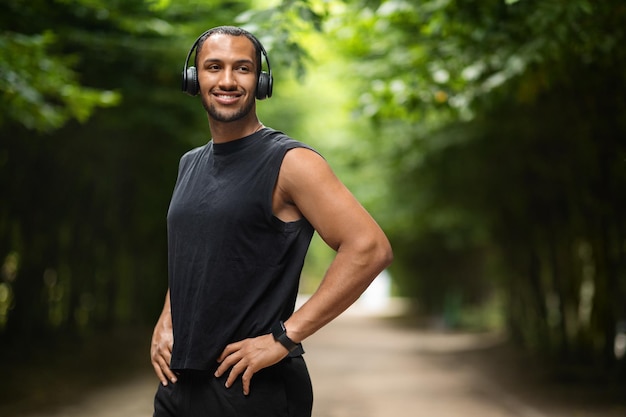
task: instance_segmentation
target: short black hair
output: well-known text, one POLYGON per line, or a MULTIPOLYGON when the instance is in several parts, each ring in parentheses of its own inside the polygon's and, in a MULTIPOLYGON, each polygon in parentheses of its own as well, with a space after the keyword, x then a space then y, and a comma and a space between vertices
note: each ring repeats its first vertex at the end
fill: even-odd
POLYGON ((254 46, 257 66, 257 77, 261 74, 262 68, 262 59, 261 57, 263 48, 259 40, 252 34, 246 30, 235 26, 218 26, 207 31, 200 37, 197 43, 195 61, 196 68, 198 65, 197 58, 206 39, 215 34, 222 34, 232 36, 244 36, 250 40, 254 46))

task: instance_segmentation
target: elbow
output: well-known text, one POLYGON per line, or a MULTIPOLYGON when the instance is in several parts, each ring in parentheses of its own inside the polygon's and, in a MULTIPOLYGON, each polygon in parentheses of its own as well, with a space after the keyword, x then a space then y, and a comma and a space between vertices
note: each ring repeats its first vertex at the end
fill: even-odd
POLYGON ((364 236, 339 246, 338 251, 346 256, 359 267, 370 272, 375 276, 391 264, 394 257, 391 245, 385 235, 381 232, 378 236, 374 235, 364 236))
POLYGON ((376 272, 379 273, 390 265, 393 261, 393 254, 392 247, 387 239, 383 234, 383 237, 377 239, 373 239, 367 246, 366 254, 367 261, 376 272))
POLYGON ((393 261, 394 256, 393 251, 391 245, 385 237, 384 241, 379 244, 378 254, 377 256, 379 263, 381 271, 382 270, 388 267, 393 261))

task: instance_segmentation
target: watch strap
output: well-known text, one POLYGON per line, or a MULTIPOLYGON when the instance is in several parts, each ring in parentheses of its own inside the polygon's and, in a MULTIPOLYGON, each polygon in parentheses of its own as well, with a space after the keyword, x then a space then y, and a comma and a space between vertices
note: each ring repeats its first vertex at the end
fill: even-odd
POLYGON ((289 356, 292 357, 299 356, 305 353, 301 343, 297 343, 291 340, 287 335, 285 326, 283 321, 279 321, 271 327, 271 332, 275 340, 282 344, 289 352, 289 356))

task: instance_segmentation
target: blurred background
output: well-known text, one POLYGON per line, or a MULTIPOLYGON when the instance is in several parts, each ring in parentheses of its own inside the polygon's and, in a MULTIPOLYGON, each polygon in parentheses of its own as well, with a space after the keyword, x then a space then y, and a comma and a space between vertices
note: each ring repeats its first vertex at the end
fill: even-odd
MULTIPOLYGON (((502 332, 514 346, 550 362, 571 380, 615 385, 626 381, 626 53, 626 4, 621 0, 459 0, 388 1, 364 0, 256 1, 164 0, 3 0, 0 9, 0 361, 4 376, 1 403, 35 391, 44 399, 46 387, 62 374, 88 384, 115 377, 120 366, 129 371, 148 362, 149 338, 162 305, 167 285, 165 218, 181 154, 211 139, 201 102, 180 92, 180 78, 186 54, 199 33, 223 23, 243 26, 257 35, 268 50, 275 83, 273 99, 257 103, 261 121, 317 148, 389 235, 396 258, 384 277, 383 291, 406 306, 404 319, 417 326, 502 332)), ((302 294, 313 292, 333 255, 315 236, 303 273, 302 294)))

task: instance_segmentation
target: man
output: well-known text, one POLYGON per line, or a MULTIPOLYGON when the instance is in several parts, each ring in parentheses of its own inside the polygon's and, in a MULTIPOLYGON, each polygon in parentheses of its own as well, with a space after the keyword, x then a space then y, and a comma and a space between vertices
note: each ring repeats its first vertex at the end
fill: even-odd
POLYGON ((333 173, 326 161, 311 148, 263 125, 256 116, 256 100, 271 96, 272 79, 267 54, 257 39, 243 29, 227 26, 212 29, 201 36, 190 50, 187 61, 196 46, 196 67, 185 68, 183 89, 192 95, 198 93, 207 112, 212 139, 208 144, 187 153, 181 159, 177 181, 168 212, 169 286, 163 310, 154 330, 151 351, 152 364, 161 383, 155 398, 155 416, 286 417, 310 417, 312 405, 312 390, 300 343, 349 307, 392 260, 391 248, 382 230, 333 173), (305 255, 314 230, 337 253, 317 290, 306 303, 294 312, 298 283, 305 255), (262 71, 262 54, 266 60, 269 72, 262 71))

